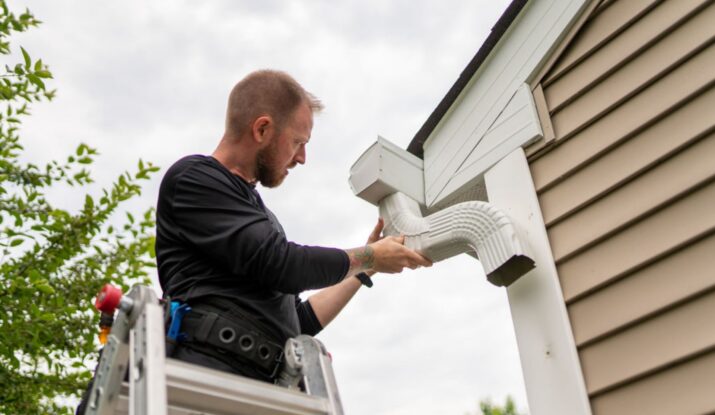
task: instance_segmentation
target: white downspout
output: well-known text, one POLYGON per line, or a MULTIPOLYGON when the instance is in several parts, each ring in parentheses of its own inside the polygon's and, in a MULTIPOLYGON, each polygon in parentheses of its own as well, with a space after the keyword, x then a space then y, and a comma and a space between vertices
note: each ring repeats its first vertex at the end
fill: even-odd
POLYGON ((422 167, 422 160, 380 137, 377 142, 366 151, 351 168, 350 184, 355 194, 379 207, 381 216, 385 221, 385 235, 405 235, 405 244, 436 262, 464 253, 475 254, 482 264, 488 280, 496 286, 508 286, 534 267, 534 262, 526 254, 507 215, 487 202, 472 201, 455 204, 423 218, 420 205, 424 203, 424 175, 422 167))
POLYGON ((474 252, 481 262, 488 279, 492 284, 499 286, 507 286, 534 267, 534 263, 524 252, 511 222, 505 214, 486 202, 476 201, 463 202, 443 209, 426 217, 422 217, 419 203, 398 191, 379 201, 380 215, 385 221, 385 233, 389 235, 405 235, 405 244, 436 262, 443 260, 462 253, 474 252))

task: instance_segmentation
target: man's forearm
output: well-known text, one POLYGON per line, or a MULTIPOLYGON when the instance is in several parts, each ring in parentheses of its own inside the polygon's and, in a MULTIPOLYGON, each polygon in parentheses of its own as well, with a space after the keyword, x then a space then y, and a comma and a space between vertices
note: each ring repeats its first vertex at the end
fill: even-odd
POLYGON ((361 282, 353 276, 349 276, 338 284, 325 288, 309 297, 309 301, 312 308, 322 327, 327 326, 337 315, 352 298, 361 286, 361 282))

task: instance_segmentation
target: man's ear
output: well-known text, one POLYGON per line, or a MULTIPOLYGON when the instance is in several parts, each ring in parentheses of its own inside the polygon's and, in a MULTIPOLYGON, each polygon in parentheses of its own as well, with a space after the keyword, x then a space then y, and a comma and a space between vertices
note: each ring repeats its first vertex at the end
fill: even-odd
POLYGON ((270 136, 270 134, 274 128, 274 123, 271 117, 267 115, 262 115, 255 119, 252 125, 252 131, 253 139, 259 144, 263 144, 270 136))

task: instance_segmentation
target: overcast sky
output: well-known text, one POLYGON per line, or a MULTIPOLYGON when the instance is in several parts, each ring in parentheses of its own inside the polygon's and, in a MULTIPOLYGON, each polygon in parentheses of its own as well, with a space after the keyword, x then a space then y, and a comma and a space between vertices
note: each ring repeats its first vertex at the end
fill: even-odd
MULTIPOLYGON (((352 195, 347 180, 350 166, 380 133, 404 149, 477 50, 509 2, 505 0, 334 1, 290 2, 261 0, 249 1, 11 1, 16 11, 27 5, 44 24, 17 39, 31 54, 50 64, 58 94, 54 103, 37 105, 21 130, 27 158, 37 163, 66 155, 83 141, 102 153, 93 168, 97 191, 141 158, 161 166, 163 170, 145 185, 143 196, 126 207, 139 212, 155 204, 160 178, 172 163, 186 154, 212 152, 223 132, 224 107, 230 87, 250 71, 261 68, 285 69, 326 104, 326 111, 316 118, 306 164, 293 170, 281 188, 261 191, 264 199, 281 220, 289 238, 297 242, 348 248, 363 244, 377 217, 377 208, 352 195)), ((319 337, 332 353, 343 403, 347 414, 462 414, 476 411, 477 401, 488 396, 500 404, 508 393, 515 397, 520 408, 526 410, 526 398, 505 290, 488 285, 478 262, 465 254, 425 269, 396 276, 376 276, 373 289, 362 289, 348 307, 319 337)), ((82 202, 81 194, 64 193, 55 195, 58 204, 72 208, 82 202)))

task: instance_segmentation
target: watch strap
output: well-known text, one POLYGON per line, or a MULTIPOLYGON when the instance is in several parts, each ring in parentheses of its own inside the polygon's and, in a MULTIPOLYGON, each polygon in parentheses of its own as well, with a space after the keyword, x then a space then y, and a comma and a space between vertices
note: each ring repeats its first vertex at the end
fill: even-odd
POLYGON ((373 286, 373 283, 370 276, 364 272, 361 272, 355 275, 357 279, 362 283, 360 284, 367 286, 368 288, 373 286))

